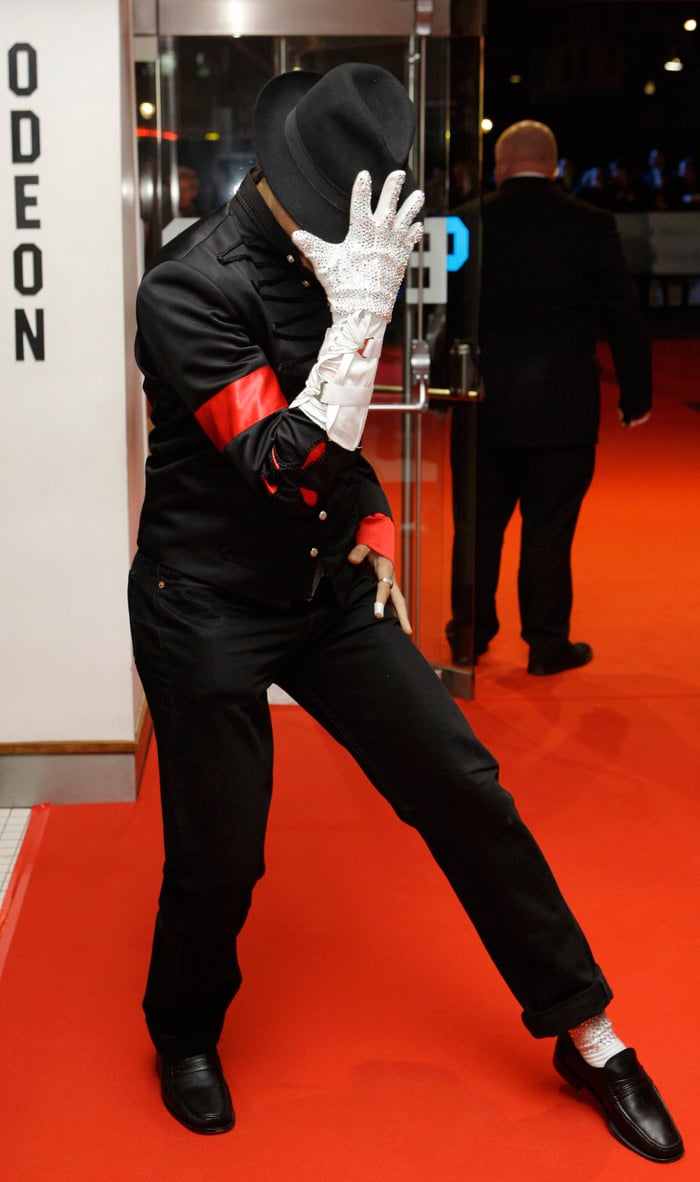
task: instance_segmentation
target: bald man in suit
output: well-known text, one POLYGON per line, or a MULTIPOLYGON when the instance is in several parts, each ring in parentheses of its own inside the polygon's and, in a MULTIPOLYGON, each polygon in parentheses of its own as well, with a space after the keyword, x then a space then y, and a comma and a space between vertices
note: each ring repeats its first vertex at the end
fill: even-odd
MULTIPOLYGON (((647 327, 623 256, 613 216, 570 197, 555 181, 558 155, 555 136, 546 125, 527 119, 504 130, 495 148, 495 190, 482 203, 482 284, 480 302, 481 367, 485 396, 478 413, 474 638, 476 655, 484 653, 499 629, 496 596, 504 531, 518 504, 522 517, 518 589, 522 636, 529 647, 528 673, 544 676, 583 666, 593 658, 590 644, 569 640, 572 599, 571 550, 580 508, 593 476, 600 415, 600 385, 595 343, 601 330, 610 342, 620 391, 619 408, 621 423, 628 428, 647 421, 651 410, 651 352, 647 327)), ((465 660, 467 565, 459 509, 463 476, 456 470, 456 528, 453 561, 453 617, 448 632, 456 661, 465 660)))

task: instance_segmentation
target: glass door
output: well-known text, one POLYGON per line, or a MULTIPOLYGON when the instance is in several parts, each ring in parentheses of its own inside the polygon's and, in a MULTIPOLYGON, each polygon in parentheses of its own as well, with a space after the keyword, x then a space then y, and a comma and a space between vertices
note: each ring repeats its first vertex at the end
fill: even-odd
MULTIPOLYGON (((221 4, 178 5, 177 0, 161 0, 156 36, 135 37, 141 205, 145 263, 180 230, 230 197, 254 160, 249 117, 258 91, 275 73, 298 68, 323 72, 343 62, 362 60, 383 66, 403 82, 418 108, 418 130, 411 166, 426 192, 426 234, 412 264, 388 331, 362 447, 388 494, 397 528, 397 576, 409 603, 416 642, 455 695, 469 698, 473 692, 473 669, 468 638, 463 642, 463 661, 456 665, 445 629, 453 616, 451 567, 454 530, 451 448, 455 458, 455 489, 460 493, 460 520, 469 518, 471 400, 477 383, 471 362, 476 355, 475 309, 478 274, 478 236, 467 219, 451 214, 452 207, 477 195, 480 171, 481 35, 474 27, 464 35, 449 37, 449 6, 417 3, 408 31, 400 32, 409 5, 393 0, 382 12, 400 31, 379 36, 349 35, 341 27, 360 20, 332 3, 324 16, 339 33, 266 35, 266 26, 285 25, 281 4, 251 5, 250 19, 261 31, 224 32, 226 17, 221 4), (448 281, 460 272, 460 314, 448 308, 448 281), (438 35, 429 10, 438 10, 438 35)), ((468 600, 459 618, 471 619, 469 537, 466 551, 460 553, 459 596, 468 600)), ((378 28, 376 18, 364 26, 378 28)))

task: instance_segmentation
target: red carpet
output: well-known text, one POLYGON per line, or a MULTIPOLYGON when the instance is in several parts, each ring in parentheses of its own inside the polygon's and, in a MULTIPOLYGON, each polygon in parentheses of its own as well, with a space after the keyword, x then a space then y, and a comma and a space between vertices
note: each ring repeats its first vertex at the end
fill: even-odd
MULTIPOLYGON (((156 759, 151 750, 141 798, 135 805, 55 807, 35 813, 0 942, 0 978, 2 1174, 10 1182, 297 1182, 511 1182, 617 1182, 651 1177, 658 1168, 615 1143, 597 1111, 561 1082, 550 1067, 551 1044, 530 1039, 512 1001, 416 835, 399 824, 340 749, 295 706, 275 708, 277 780, 268 843, 268 874, 257 890, 242 949, 245 982, 227 1022, 221 1049, 234 1094, 239 1126, 229 1135, 205 1139, 186 1132, 163 1110, 139 1008, 160 868, 156 759), (318 774, 307 782, 309 758, 318 774)), ((658 396, 652 424, 633 433, 620 431, 608 406, 595 483, 585 506, 576 543, 575 638, 592 642, 596 658, 588 668, 545 680, 526 677, 514 602, 515 536, 509 536, 501 598, 502 632, 478 667, 477 700, 464 707, 479 736, 500 755, 503 777, 549 857, 618 995, 610 1010, 620 1034, 635 1046, 665 1095, 686 1140, 686 1158, 667 1169, 675 1179, 699 1177, 698 1052, 700 1028, 695 990, 700 961, 696 914, 700 890, 699 593, 700 415, 685 404, 696 401, 700 342, 657 342, 658 396)))

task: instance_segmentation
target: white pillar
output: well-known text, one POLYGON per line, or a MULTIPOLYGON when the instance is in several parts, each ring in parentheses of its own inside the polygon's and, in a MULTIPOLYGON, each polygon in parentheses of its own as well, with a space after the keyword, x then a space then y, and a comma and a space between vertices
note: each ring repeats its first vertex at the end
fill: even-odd
POLYGON ((135 126, 130 0, 1 0, 0 23, 0 289, 0 806, 85 800, 133 799, 137 789, 143 696, 133 670, 126 603, 126 581, 141 498, 145 447, 145 418, 139 375, 133 360, 134 298, 138 275, 135 126))

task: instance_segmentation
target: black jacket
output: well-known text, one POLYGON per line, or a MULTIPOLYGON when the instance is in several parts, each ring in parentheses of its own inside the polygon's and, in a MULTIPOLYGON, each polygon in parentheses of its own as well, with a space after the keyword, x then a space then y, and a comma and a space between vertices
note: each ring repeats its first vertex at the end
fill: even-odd
POLYGON ((612 216, 569 196, 553 182, 536 176, 510 179, 482 202, 482 269, 480 307, 481 371, 486 395, 479 409, 479 444, 503 446, 571 446, 593 444, 597 439, 600 411, 599 367, 596 358, 596 339, 602 331, 610 343, 620 389, 620 407, 625 418, 640 418, 652 407, 650 338, 612 216))
POLYGON ((232 201, 201 220, 162 250, 141 282, 137 300, 136 358, 142 371, 153 424, 138 545, 151 558, 210 584, 277 605, 304 598, 311 592, 319 559, 342 599, 357 571, 346 561, 362 520, 391 513, 372 468, 359 454, 338 447, 300 411, 287 406, 301 390, 331 319, 324 292, 313 276, 300 264, 298 251, 268 210, 249 175, 232 201))

